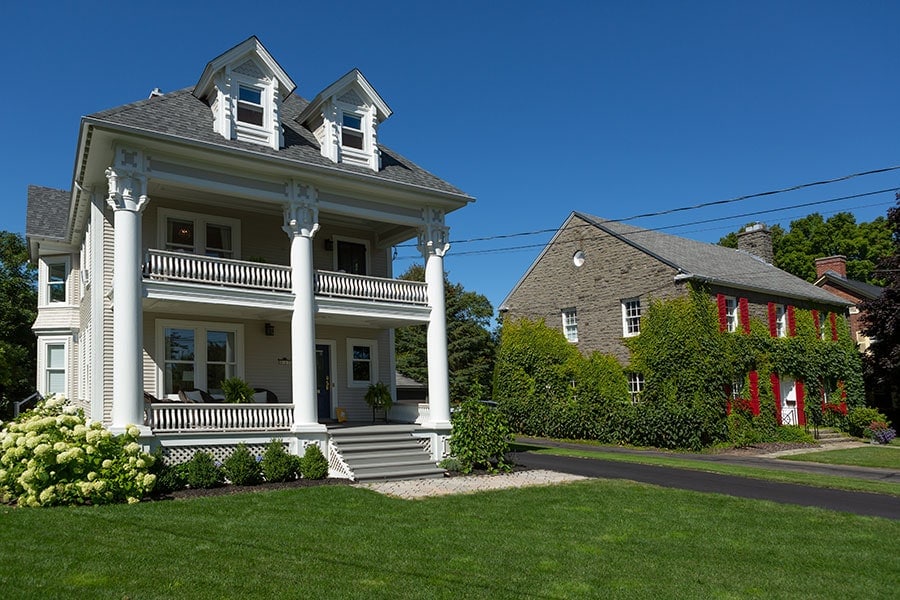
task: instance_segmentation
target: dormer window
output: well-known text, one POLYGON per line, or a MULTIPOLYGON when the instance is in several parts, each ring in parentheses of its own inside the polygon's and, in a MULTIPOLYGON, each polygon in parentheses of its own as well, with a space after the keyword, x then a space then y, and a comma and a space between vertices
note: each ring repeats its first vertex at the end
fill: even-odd
POLYGON ((362 127, 362 118, 358 115, 344 113, 342 121, 342 146, 356 149, 363 150, 364 146, 364 133, 362 127))
POLYGON ((237 109, 237 117, 238 121, 258 126, 262 126, 264 121, 264 109, 262 99, 262 90, 242 85, 240 85, 237 109))

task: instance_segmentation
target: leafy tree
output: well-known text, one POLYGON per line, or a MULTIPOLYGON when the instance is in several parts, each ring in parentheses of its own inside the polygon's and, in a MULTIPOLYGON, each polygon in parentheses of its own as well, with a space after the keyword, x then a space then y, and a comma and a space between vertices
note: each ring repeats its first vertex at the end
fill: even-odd
MULTIPOLYGON (((789 232, 777 225, 771 226, 775 266, 811 282, 816 280, 815 259, 835 255, 847 256, 847 276, 851 279, 877 284, 882 279, 874 269, 880 260, 891 253, 891 232, 886 219, 879 217, 871 222, 856 223, 855 217, 846 211, 835 214, 826 220, 817 212, 791 222, 789 232)), ((732 232, 720 239, 719 244, 728 247, 737 248, 737 233, 732 232)))
POLYGON ((887 221, 892 232, 892 252, 880 262, 877 274, 883 278, 886 284, 881 297, 862 303, 861 310, 865 315, 866 335, 873 339, 870 349, 866 356, 866 374, 883 390, 886 397, 880 402, 876 402, 883 411, 890 413, 896 419, 900 405, 900 196, 897 205, 888 211, 887 221))
POLYGON ((36 288, 36 269, 29 263, 26 242, 20 234, 0 230, 0 419, 10 416, 12 401, 24 399, 33 391, 35 379, 36 340, 31 328, 36 318, 37 293, 36 288))
MULTIPOLYGON (((467 290, 460 284, 451 283, 445 274, 444 280, 446 308, 450 397, 452 401, 461 401, 491 388, 496 340, 490 328, 494 310, 488 299, 483 295, 467 290)), ((400 373, 417 381, 427 383, 427 325, 417 325, 396 329, 395 337, 397 369, 400 373)), ((411 281, 425 281, 425 266, 414 264, 399 278, 411 281)))

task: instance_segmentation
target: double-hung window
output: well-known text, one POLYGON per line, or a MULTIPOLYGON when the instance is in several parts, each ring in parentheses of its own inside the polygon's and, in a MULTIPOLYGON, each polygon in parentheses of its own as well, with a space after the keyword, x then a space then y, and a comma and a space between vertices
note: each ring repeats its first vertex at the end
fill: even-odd
POLYGON ((775 326, 776 337, 786 337, 788 328, 787 325, 787 310, 786 306, 782 304, 778 304, 775 308, 776 328, 775 326))
POLYGON ((632 404, 636 403, 640 400, 640 396, 644 388, 644 379, 642 373, 628 373, 628 381, 629 393, 632 404))
POLYGON ((42 260, 42 267, 39 275, 42 285, 41 296, 40 300, 42 305, 58 304, 63 304, 67 303, 67 282, 70 270, 70 262, 68 257, 49 257, 42 260))
POLYGON ((364 136, 362 115, 344 112, 342 115, 341 146, 360 150, 364 150, 364 136))
POLYGON ((258 126, 262 126, 264 121, 263 92, 262 89, 245 85, 239 85, 239 90, 237 106, 237 120, 240 122, 258 126))
POLYGON ((623 335, 627 337, 637 336, 640 332, 641 303, 639 298, 630 298, 622 300, 623 335))
POLYGON ((377 344, 375 340, 353 339, 347 339, 348 361, 348 386, 353 387, 365 387, 378 381, 377 354, 377 344))
POLYGON ((736 298, 732 297, 725 297, 725 304, 726 331, 731 332, 737 331, 739 323, 738 302, 736 298))
POLYGON ((165 321, 158 323, 158 334, 161 338, 163 363, 162 372, 162 395, 174 395, 181 391, 202 389, 213 395, 222 395, 221 381, 241 375, 241 354, 243 330, 241 325, 230 324, 165 321))
POLYGON ((238 220, 225 217, 217 217, 164 209, 160 209, 160 225, 165 237, 161 241, 165 249, 170 251, 192 253, 213 257, 231 259, 239 257, 240 224, 238 220))
POLYGON ((567 308, 562 311, 562 316, 563 328, 566 339, 570 342, 578 342, 578 331, 577 312, 575 308, 567 308))

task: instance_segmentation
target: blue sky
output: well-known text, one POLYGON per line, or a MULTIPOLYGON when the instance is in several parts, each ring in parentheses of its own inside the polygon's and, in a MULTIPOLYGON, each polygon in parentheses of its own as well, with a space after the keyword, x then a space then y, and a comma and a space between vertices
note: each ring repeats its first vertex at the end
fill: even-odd
MULTIPOLYGON (((8 75, 3 100, 6 142, 0 151, 0 229, 23 232, 28 183, 69 189, 80 116, 146 97, 155 86, 167 91, 194 85, 207 61, 254 33, 296 82, 299 95, 309 98, 352 68, 359 67, 395 112, 380 130, 379 140, 477 198, 476 203, 449 217, 453 246, 445 262, 451 279, 486 295, 496 308, 550 237, 550 233, 477 242, 465 240, 559 227, 573 209, 616 219, 730 198, 899 164, 900 52, 900 2, 878 2, 432 2, 250 3, 226 0, 216 3, 15 2, 4 8, 0 37, 8 75)), ((645 227, 679 226, 666 231, 711 243, 754 218, 783 225, 816 209, 826 215, 846 209, 865 222, 883 214, 894 202, 893 191, 834 203, 834 198, 900 186, 900 170, 800 191, 628 222, 645 227), (756 217, 735 215, 771 209, 785 209, 756 217), (816 208, 786 208, 807 202, 821 202, 816 208)), ((405 270, 415 249, 399 248, 395 271, 405 270)))

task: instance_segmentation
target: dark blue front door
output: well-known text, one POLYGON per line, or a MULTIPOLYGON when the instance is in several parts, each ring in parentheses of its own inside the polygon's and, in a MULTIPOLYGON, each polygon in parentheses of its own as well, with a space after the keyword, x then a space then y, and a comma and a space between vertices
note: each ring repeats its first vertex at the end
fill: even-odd
POLYGON ((318 418, 321 420, 327 420, 332 418, 331 409, 331 389, 332 383, 330 369, 330 347, 327 345, 316 345, 316 367, 317 389, 317 406, 318 418))

